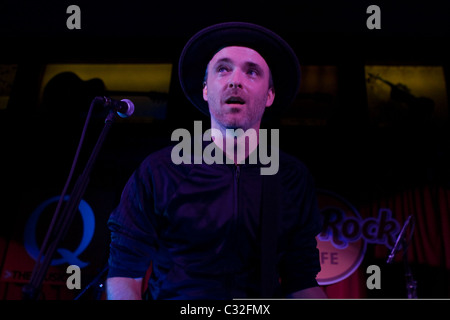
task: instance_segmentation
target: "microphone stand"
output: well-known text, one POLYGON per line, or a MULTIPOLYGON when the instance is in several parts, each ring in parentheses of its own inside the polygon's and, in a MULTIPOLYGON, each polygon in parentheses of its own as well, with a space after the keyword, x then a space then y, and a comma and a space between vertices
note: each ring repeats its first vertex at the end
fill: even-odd
POLYGON ((404 253, 403 257, 405 276, 406 284, 407 298, 410 299, 417 299, 417 281, 415 281, 407 258, 407 249, 408 245, 406 241, 406 237, 403 237, 402 242, 403 247, 404 249, 404 253))
MULTIPOLYGON (((45 277, 54 254, 60 241, 63 239, 69 228, 78 209, 79 204, 89 182, 91 171, 104 141, 115 118, 115 112, 110 110, 105 120, 105 124, 103 129, 99 136, 98 140, 82 173, 78 178, 75 184, 72 192, 64 208, 63 214, 59 214, 59 204, 56 210, 42 246, 39 255, 31 275, 30 282, 24 286, 22 292, 23 300, 37 300, 45 277)), ((91 104, 90 113, 98 100, 94 99, 91 104)), ((64 191, 60 198, 64 198, 64 191)))
POLYGON ((415 223, 414 218, 411 214, 407 219, 403 226, 403 227, 389 256, 386 263, 388 264, 392 263, 395 255, 400 249, 400 242, 403 253, 403 257, 404 269, 406 284, 407 295, 408 299, 417 299, 417 282, 414 280, 407 256, 407 252, 408 246, 411 240, 414 229, 415 223), (411 229, 408 240, 406 238, 406 229, 409 224, 411 224, 411 229))

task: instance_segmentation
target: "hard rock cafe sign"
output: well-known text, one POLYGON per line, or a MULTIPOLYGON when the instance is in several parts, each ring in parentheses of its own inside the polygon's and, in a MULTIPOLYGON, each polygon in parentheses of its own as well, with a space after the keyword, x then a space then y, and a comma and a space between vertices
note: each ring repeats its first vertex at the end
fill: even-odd
POLYGON ((320 285, 328 285, 333 284, 345 279, 355 272, 360 265, 366 252, 367 243, 381 244, 390 248, 394 247, 396 236, 400 229, 399 223, 393 219, 391 210, 386 208, 379 209, 378 217, 374 218, 373 217, 362 219, 358 211, 346 200, 340 196, 332 192, 324 190, 318 190, 318 197, 319 207, 323 220, 323 228, 321 233, 317 237, 319 251, 322 270, 318 275, 317 279, 320 285))

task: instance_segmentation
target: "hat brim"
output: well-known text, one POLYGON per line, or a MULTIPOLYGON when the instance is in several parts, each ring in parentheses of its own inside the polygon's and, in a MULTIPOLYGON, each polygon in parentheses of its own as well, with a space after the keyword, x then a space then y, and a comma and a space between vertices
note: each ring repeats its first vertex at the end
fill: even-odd
POLYGON ((178 69, 181 88, 188 99, 192 104, 205 114, 209 115, 208 103, 203 99, 202 88, 207 65, 212 58, 220 49, 230 46, 239 46, 248 47, 258 52, 265 60, 271 70, 275 91, 275 99, 270 109, 271 116, 278 115, 294 101, 300 85, 300 66, 296 54, 286 41, 272 31, 258 25, 242 22, 228 22, 214 25, 201 30, 190 39, 185 46, 180 56, 178 69))

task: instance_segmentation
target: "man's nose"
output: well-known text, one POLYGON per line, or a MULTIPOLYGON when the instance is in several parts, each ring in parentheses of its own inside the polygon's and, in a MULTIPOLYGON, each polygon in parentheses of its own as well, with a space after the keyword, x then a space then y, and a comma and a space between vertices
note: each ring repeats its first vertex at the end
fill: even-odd
POLYGON ((240 73, 238 70, 235 70, 231 76, 229 80, 228 87, 231 88, 242 88, 242 81, 240 73))

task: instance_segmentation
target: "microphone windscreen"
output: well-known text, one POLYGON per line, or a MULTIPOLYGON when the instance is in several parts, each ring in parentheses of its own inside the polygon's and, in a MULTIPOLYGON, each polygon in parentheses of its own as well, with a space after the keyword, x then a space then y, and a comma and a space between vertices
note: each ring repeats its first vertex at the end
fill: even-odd
POLYGON ((125 113, 119 112, 117 112, 118 115, 123 118, 126 118, 130 116, 134 113, 135 108, 133 102, 131 100, 127 99, 122 99, 121 101, 125 102, 128 106, 127 111, 125 113))

